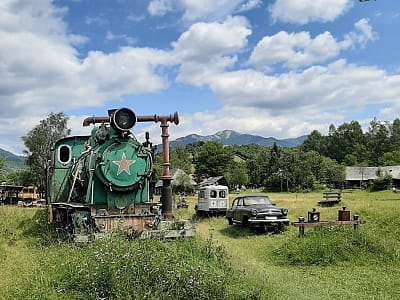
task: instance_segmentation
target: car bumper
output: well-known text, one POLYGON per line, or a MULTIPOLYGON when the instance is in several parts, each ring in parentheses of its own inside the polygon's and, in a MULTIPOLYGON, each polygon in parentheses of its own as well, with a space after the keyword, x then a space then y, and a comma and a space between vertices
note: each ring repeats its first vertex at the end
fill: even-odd
POLYGON ((281 224, 288 226, 290 221, 290 220, 286 218, 284 219, 249 219, 248 222, 249 224, 254 226, 260 224, 264 224, 273 226, 278 225, 283 225, 281 224))

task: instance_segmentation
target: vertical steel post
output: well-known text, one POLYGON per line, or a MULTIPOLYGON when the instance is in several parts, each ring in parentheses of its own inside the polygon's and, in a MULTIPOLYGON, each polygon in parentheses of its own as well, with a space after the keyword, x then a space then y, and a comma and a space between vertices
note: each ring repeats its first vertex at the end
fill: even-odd
MULTIPOLYGON (((357 215, 353 215, 353 220, 356 221, 360 220, 359 219, 359 216, 357 215)), ((356 230, 357 230, 359 225, 358 221, 357 224, 356 222, 353 226, 355 231, 356 230)))
MULTIPOLYGON (((304 226, 299 226, 299 236, 300 238, 304 237, 304 226)), ((299 223, 304 223, 304 219, 305 221, 304 217, 299 217, 299 223)))

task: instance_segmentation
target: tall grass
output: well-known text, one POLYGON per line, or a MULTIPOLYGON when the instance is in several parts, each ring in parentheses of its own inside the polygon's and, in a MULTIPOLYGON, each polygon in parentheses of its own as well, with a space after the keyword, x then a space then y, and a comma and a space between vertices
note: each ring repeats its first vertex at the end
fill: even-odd
POLYGON ((392 246, 388 247, 380 240, 371 234, 364 230, 358 230, 356 231, 351 228, 345 227, 334 227, 328 228, 316 228, 310 230, 304 238, 292 237, 272 252, 277 258, 277 262, 281 264, 310 266, 311 265, 326 266, 346 262, 354 263, 361 265, 376 263, 388 263, 392 262, 398 258, 392 246))
POLYGON ((6 247, 4 260, 0 264, 16 260, 8 252, 22 253, 26 258, 16 262, 20 267, 7 270, 7 274, 0 275, 0 279, 7 276, 11 277, 6 289, 0 290, 0 298, 11 299, 217 299, 232 299, 257 298, 257 291, 249 285, 243 289, 243 274, 233 268, 226 253, 222 247, 215 245, 212 239, 193 239, 169 241, 153 240, 128 240, 122 235, 115 235, 86 244, 77 245, 65 242, 62 238, 54 234, 45 219, 46 212, 42 210, 28 212, 15 207, 0 210, 7 217, 3 223, 3 233, 17 232, 14 245, 7 242, 8 235, 2 240, 6 247))
MULTIPOLYGON (((81 245, 75 245, 64 241, 63 237, 57 236, 47 224, 45 211, 12 207, 0 207, 0 299, 240 299, 400 299, 400 195, 389 192, 354 192, 343 194, 342 204, 365 221, 356 232, 351 226, 319 228, 306 228, 305 238, 298 238, 298 229, 290 226, 280 235, 261 235, 254 231, 237 226, 228 226, 224 218, 198 218, 198 237, 192 240, 162 241, 148 241, 130 240, 117 236, 81 245)), ((335 220, 341 207, 318 207, 317 202, 321 199, 322 193, 276 193, 269 195, 275 204, 288 208, 290 221, 296 221, 301 216, 305 217, 314 206, 321 212, 321 220, 335 220)), ((177 218, 194 218, 195 197, 187 197, 189 209, 176 211, 177 218)))

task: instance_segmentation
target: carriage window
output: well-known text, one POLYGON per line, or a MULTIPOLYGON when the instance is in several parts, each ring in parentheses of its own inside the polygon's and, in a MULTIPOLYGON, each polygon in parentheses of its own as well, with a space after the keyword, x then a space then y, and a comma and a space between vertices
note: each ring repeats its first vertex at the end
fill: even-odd
POLYGON ((226 196, 226 191, 219 191, 219 198, 225 198, 226 196))
POLYGON ((59 148, 59 161, 62 163, 68 163, 70 161, 71 157, 71 150, 69 146, 65 145, 64 145, 59 148))
POLYGON ((217 191, 213 190, 211 190, 210 193, 210 198, 216 198, 217 196, 217 191))

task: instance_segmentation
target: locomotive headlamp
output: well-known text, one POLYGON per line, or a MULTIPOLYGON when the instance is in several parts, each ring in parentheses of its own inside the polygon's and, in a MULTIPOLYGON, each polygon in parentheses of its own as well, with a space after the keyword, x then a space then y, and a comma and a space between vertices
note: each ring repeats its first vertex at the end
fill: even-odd
POLYGON ((117 110, 112 114, 111 119, 111 125, 115 130, 124 132, 128 131, 132 128, 133 128, 137 121, 135 113, 131 110, 127 108, 122 108, 117 110))

